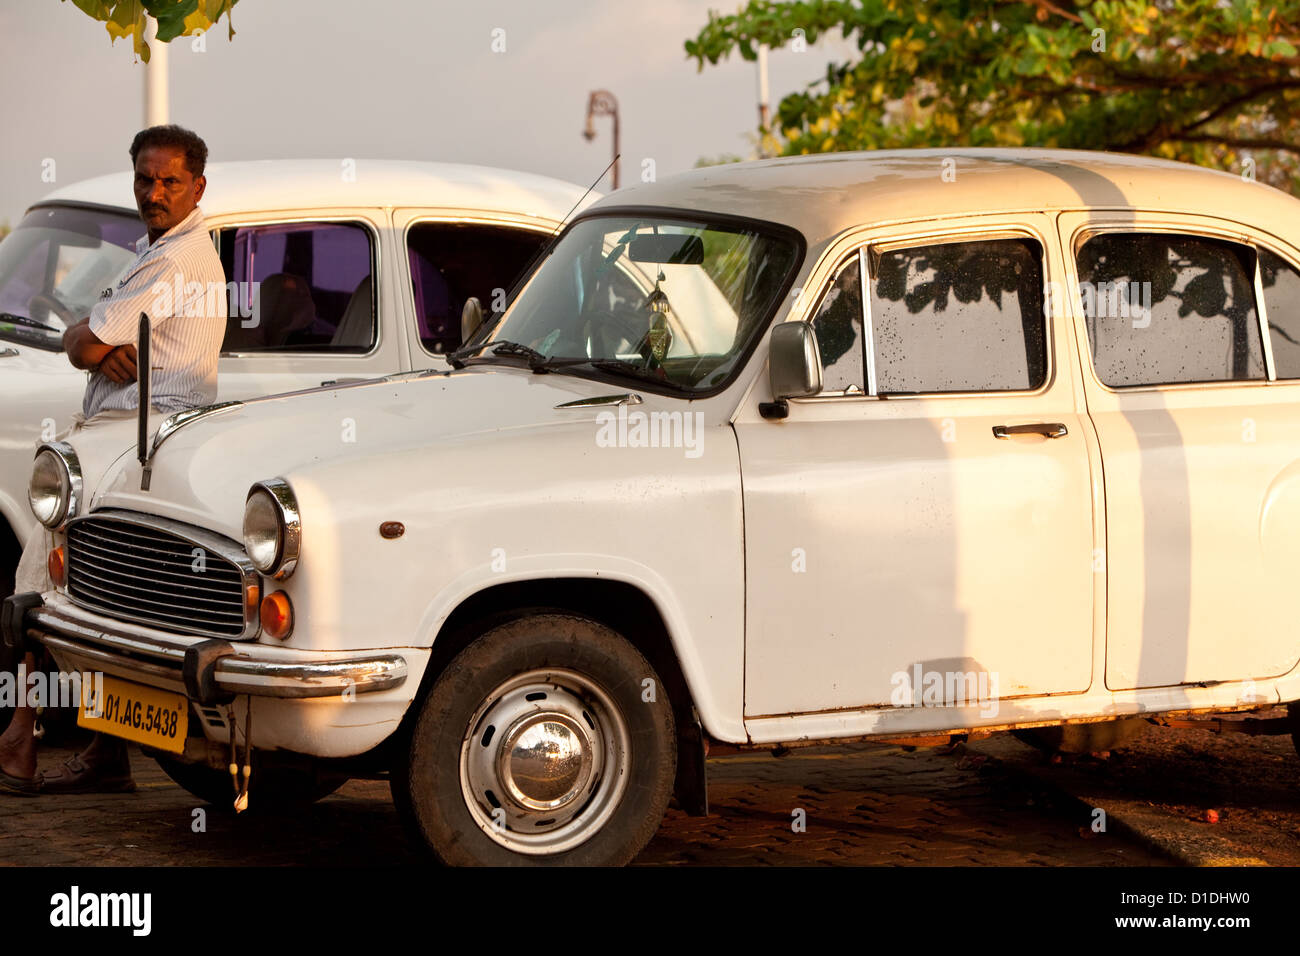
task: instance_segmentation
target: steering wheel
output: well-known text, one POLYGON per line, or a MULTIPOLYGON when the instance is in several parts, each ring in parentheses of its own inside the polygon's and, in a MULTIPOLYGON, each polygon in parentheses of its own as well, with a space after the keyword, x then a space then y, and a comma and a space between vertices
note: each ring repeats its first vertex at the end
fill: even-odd
POLYGON ((583 330, 585 353, 588 358, 617 358, 620 353, 634 352, 649 355, 644 360, 646 368, 652 370, 660 367, 648 345, 649 327, 651 315, 647 313, 615 313, 603 310, 594 310, 589 313, 583 330))
POLYGON ((53 312, 64 322, 65 326, 73 326, 79 319, 68 306, 51 293, 40 292, 34 295, 29 300, 28 307, 31 317, 35 319, 35 310, 39 307, 43 307, 49 312, 53 312))

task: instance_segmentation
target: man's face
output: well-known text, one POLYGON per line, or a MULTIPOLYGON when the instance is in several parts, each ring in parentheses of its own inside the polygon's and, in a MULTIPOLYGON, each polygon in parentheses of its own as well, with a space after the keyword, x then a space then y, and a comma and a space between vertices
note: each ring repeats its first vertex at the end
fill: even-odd
POLYGON ((185 219, 195 208, 201 199, 206 182, 204 177, 194 177, 187 168, 183 150, 173 147, 146 147, 138 153, 135 165, 134 190, 139 213, 147 228, 151 242, 185 219))

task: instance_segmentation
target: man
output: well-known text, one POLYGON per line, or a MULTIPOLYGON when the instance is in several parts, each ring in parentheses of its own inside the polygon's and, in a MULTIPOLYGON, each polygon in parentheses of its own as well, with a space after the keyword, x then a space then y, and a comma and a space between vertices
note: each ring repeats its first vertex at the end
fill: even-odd
MULTIPOLYGON (((136 417, 139 403, 138 373, 151 374, 151 407, 164 414, 213 402, 216 396, 217 364, 226 321, 225 275, 198 206, 205 189, 206 144, 194 133, 173 125, 149 127, 136 135, 130 147, 136 204, 148 234, 137 247, 138 256, 113 289, 105 290, 87 318, 67 328, 62 341, 72 365, 90 372, 82 409, 66 435, 105 421, 136 417), (149 315, 151 330, 151 370, 138 370, 136 340, 140 313, 149 315)), ((23 795, 46 793, 120 792, 134 790, 126 742, 98 734, 89 747, 57 769, 36 775, 33 708, 20 706, 0 739, 0 793, 23 795)), ((16 592, 51 590, 44 562, 52 541, 42 526, 29 538, 18 568, 16 592)), ((36 670, 30 654, 26 662, 29 674, 36 670)))

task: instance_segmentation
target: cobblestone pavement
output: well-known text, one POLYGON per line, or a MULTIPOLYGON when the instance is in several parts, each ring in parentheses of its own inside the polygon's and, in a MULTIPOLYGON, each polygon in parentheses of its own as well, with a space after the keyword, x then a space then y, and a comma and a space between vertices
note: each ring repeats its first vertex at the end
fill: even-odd
MULTIPOLYGON (((1165 864, 1168 860, 1122 834, 1093 834, 1078 807, 1025 786, 1023 778, 1004 769, 998 761, 959 748, 951 753, 874 746, 796 751, 780 759, 763 753, 710 758, 710 816, 694 819, 671 807, 659 832, 636 862, 647 865, 1092 865, 1113 866, 1165 864), (806 830, 795 832, 796 810, 804 810, 806 830)), ((420 862, 401 831, 385 781, 351 781, 331 797, 290 817, 234 816, 209 807, 205 812, 206 832, 194 832, 195 810, 204 805, 170 782, 150 759, 133 753, 139 793, 0 800, 0 865, 390 865, 420 862)), ((72 751, 47 748, 41 765, 51 767, 72 751)))
MULTIPOLYGON (((1220 735, 1203 730, 1150 727, 1134 742, 1106 756, 1057 757, 1053 760, 1005 736, 973 743, 975 751, 993 753, 1008 772, 1022 772, 1027 778, 1073 797, 1084 807, 1099 807, 1146 845, 1158 847, 1181 862, 1194 865, 1253 865, 1300 866, 1300 760, 1289 736, 1220 735)), ((1260 717, 1285 717, 1280 708, 1260 717)))

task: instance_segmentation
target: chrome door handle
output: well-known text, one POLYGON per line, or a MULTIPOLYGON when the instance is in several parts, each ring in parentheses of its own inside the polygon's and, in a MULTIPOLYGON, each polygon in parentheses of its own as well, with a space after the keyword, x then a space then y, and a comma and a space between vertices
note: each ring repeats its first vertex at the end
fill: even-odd
POLYGON ((1016 435, 1033 434, 1040 435, 1047 438, 1059 438, 1064 437, 1069 433, 1064 423, 1033 423, 1009 426, 1005 425, 992 426, 992 431, 995 438, 1000 439, 1008 439, 1016 435))

